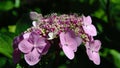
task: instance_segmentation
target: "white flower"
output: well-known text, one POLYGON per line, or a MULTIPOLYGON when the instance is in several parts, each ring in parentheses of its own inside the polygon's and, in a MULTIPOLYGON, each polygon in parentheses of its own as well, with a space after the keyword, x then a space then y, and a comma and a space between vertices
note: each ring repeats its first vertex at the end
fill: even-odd
POLYGON ((53 32, 51 32, 49 33, 48 34, 49 37, 48 40, 51 40, 55 38, 56 37, 54 33, 53 32))

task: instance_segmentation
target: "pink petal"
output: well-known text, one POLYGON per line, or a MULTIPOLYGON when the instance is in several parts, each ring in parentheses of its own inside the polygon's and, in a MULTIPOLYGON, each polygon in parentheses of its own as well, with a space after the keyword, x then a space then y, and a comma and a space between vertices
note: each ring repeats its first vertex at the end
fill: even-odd
POLYGON ((78 50, 77 49, 78 43, 77 43, 75 34, 74 34, 71 32, 62 32, 60 35, 60 39, 61 43, 63 46, 67 44, 68 46, 69 47, 74 51, 78 50))
POLYGON ((50 44, 47 40, 47 44, 44 48, 42 52, 42 55, 45 55, 48 51, 49 47, 50 49, 50 44))
POLYGON ((85 17, 84 15, 83 17, 83 21, 85 25, 89 25, 93 22, 92 21, 90 16, 85 17))
POLYGON ((86 45, 86 52, 90 60, 92 61, 97 65, 101 64, 100 63, 100 57, 98 52, 94 51, 90 48, 89 43, 86 43, 85 47, 86 45))
POLYGON ((77 51, 77 47, 78 45, 76 41, 77 40, 73 40, 69 39, 67 40, 68 42, 67 41, 68 47, 70 47, 75 53, 77 51))
POLYGON ((30 12, 30 17, 32 20, 36 20, 37 19, 38 13, 34 12, 30 12))
POLYGON ((100 63, 100 58, 99 53, 93 52, 92 55, 92 61, 97 65, 101 64, 100 63))
POLYGON ((35 12, 30 12, 30 18, 33 20, 37 20, 43 17, 42 16, 42 15, 35 12))
POLYGON ((87 50, 86 48, 86 52, 87 54, 89 59, 92 60, 93 60, 92 53, 92 51, 88 48, 87 50))
POLYGON ((33 45, 26 40, 22 40, 19 44, 18 47, 21 52, 26 53, 30 52, 32 50, 33 46, 33 45))
POLYGON ((90 45, 91 49, 95 51, 99 51, 101 47, 101 42, 98 40, 94 40, 94 41, 90 43, 90 45))
POLYGON ((89 43, 90 42, 86 42, 85 44, 86 50, 90 48, 89 43))
POLYGON ((36 49, 33 50, 33 51, 29 53, 24 55, 25 61, 31 66, 35 65, 36 64, 40 61, 40 54, 38 53, 36 49))
POLYGON ((82 42, 82 39, 80 37, 76 37, 77 44, 79 47, 82 42))
POLYGON ((28 39, 31 33, 29 32, 30 33, 25 33, 23 36, 24 39, 28 39))
POLYGON ((30 36, 29 37, 28 41, 33 44, 36 44, 37 40, 41 37, 38 36, 40 35, 34 32, 31 32, 30 36))
POLYGON ((83 28, 85 32, 86 33, 91 36, 96 36, 97 34, 97 33, 96 29, 94 25, 85 25, 87 26, 83 26, 83 28))
POLYGON ((37 43, 35 44, 38 48, 40 46, 44 46, 48 43, 46 43, 46 39, 42 37, 39 37, 35 42, 37 43))
POLYGON ((60 39, 61 45, 62 45, 66 44, 65 37, 65 32, 61 32, 60 35, 60 39))
POLYGON ((62 46, 63 51, 65 54, 69 59, 73 59, 74 57, 74 53, 72 49, 67 46, 62 46))
POLYGON ((35 46, 36 46, 38 51, 41 53, 42 53, 43 49, 46 47, 47 43, 46 44, 46 39, 42 37, 41 37, 34 42, 36 43, 35 46))
POLYGON ((91 61, 93 57, 92 56, 92 51, 89 45, 89 42, 86 42, 85 46, 86 48, 86 52, 88 56, 88 57, 91 61))
POLYGON ((90 38, 90 41, 94 41, 94 40, 93 36, 88 37, 90 38))

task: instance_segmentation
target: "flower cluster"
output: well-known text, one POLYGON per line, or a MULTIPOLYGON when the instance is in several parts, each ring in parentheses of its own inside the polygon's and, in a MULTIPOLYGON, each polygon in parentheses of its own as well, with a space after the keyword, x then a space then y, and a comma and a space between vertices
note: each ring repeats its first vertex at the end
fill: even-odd
POLYGON ((72 60, 74 57, 78 47, 83 43, 84 44, 86 48, 86 52, 90 60, 94 62, 97 66, 98 65, 100 64, 100 60, 99 51, 101 46, 101 42, 98 40, 94 40, 94 38, 93 37, 97 35, 97 32, 95 27, 92 23, 91 17, 89 16, 85 17, 84 15, 82 16, 78 16, 77 14, 73 14, 67 15, 68 14, 58 15, 55 13, 54 13, 50 15, 42 16, 42 15, 35 12, 31 12, 30 15, 31 19, 33 20, 32 25, 33 23, 33 26, 29 28, 23 33, 19 36, 14 39, 13 44, 14 51, 13 56, 14 62, 17 63, 20 59, 20 55, 21 53, 24 54, 24 58, 27 63, 32 66, 33 65, 37 64, 40 60, 42 56, 43 55, 47 54, 48 51, 51 45, 52 46, 49 42, 54 40, 53 44, 55 42, 57 42, 53 39, 59 39, 60 41, 59 43, 58 41, 58 46, 62 49, 64 53, 68 58, 68 59, 72 60))

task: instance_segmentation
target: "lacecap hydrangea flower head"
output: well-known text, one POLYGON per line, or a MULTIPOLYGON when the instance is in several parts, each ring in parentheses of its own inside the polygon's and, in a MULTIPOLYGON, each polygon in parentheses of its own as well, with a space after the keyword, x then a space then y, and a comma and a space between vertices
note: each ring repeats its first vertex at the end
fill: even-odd
POLYGON ((13 49, 14 47, 13 58, 14 62, 16 63, 20 62, 19 61, 22 53, 24 56, 24 58, 26 62, 27 63, 31 66, 35 65, 36 64, 41 60, 43 55, 46 55, 49 50, 50 46, 52 46, 53 45, 49 42, 54 40, 53 44, 57 41, 53 39, 58 39, 61 41, 57 43, 59 44, 58 45, 63 51, 67 58, 71 60, 74 59, 75 55, 75 51, 76 52, 78 47, 83 43, 85 45, 86 51, 87 54, 89 59, 95 63, 97 65, 101 64, 100 63, 100 59, 99 52, 101 45, 101 44, 100 40, 94 40, 94 38, 93 37, 97 35, 97 32, 95 27, 92 23, 92 20, 90 16, 86 16, 82 15, 83 16, 78 16, 77 14, 73 14, 67 15, 68 14, 58 15, 55 13, 54 13, 50 15, 42 16, 42 14, 39 14, 35 12, 30 12, 30 16, 33 21, 32 24, 32 25, 34 25, 29 28, 19 36, 16 37, 13 42, 13 49))

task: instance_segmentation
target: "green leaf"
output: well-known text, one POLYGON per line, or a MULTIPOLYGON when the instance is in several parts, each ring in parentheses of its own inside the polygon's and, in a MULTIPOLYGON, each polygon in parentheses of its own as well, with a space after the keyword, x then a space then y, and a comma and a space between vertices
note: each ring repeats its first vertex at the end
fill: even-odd
POLYGON ((16 25, 9 25, 8 28, 9 32, 11 32, 15 33, 16 25))
POLYGON ((2 27, 0 30, 0 32, 7 32, 9 30, 6 28, 2 27))
POLYGON ((10 10, 14 8, 14 5, 12 1, 3 1, 1 2, 0 3, 0 10, 5 11, 6 11, 10 10))
POLYGON ((93 4, 95 0, 89 0, 89 4, 92 5, 93 4))
POLYGON ((64 56, 65 55, 63 51, 60 51, 60 56, 64 56))
POLYGON ((15 30, 16 34, 20 34, 29 28, 30 28, 30 27, 32 24, 30 19, 29 14, 26 14, 22 16, 18 21, 16 25, 16 32, 15 30))
POLYGON ((15 7, 18 8, 20 7, 20 2, 22 1, 18 0, 15 0, 15 7))
POLYGON ((101 9, 96 10, 92 15, 93 16, 103 20, 107 23, 107 17, 103 9, 99 8, 101 9))
POLYGON ((65 65, 61 65, 57 68, 67 68, 67 66, 65 65))
POLYGON ((97 26, 100 33, 104 32, 103 31, 103 28, 101 24, 99 23, 97 23, 97 26))
POLYGON ((35 8, 35 11, 39 13, 41 13, 41 9, 39 8, 35 8))
POLYGON ((0 33, 0 53, 4 55, 9 58, 12 58, 12 54, 13 50, 12 45, 14 35, 13 37, 13 35, 15 34, 11 33, 0 33))
POLYGON ((23 68, 19 65, 21 64, 17 64, 16 68, 23 68))
POLYGON ((2 67, 6 64, 6 60, 7 61, 5 57, 0 57, 0 68, 4 68, 2 67))
POLYGON ((120 0, 111 0, 111 2, 116 4, 120 4, 120 0))
POLYGON ((116 68, 120 68, 120 53, 117 51, 112 49, 111 51, 110 49, 110 54, 111 54, 114 61, 114 63, 116 67, 116 68))
POLYGON ((120 68, 120 54, 117 50, 113 49, 105 48, 104 47, 103 52, 100 52, 100 55, 106 59, 110 62, 114 64, 116 68, 120 68))

